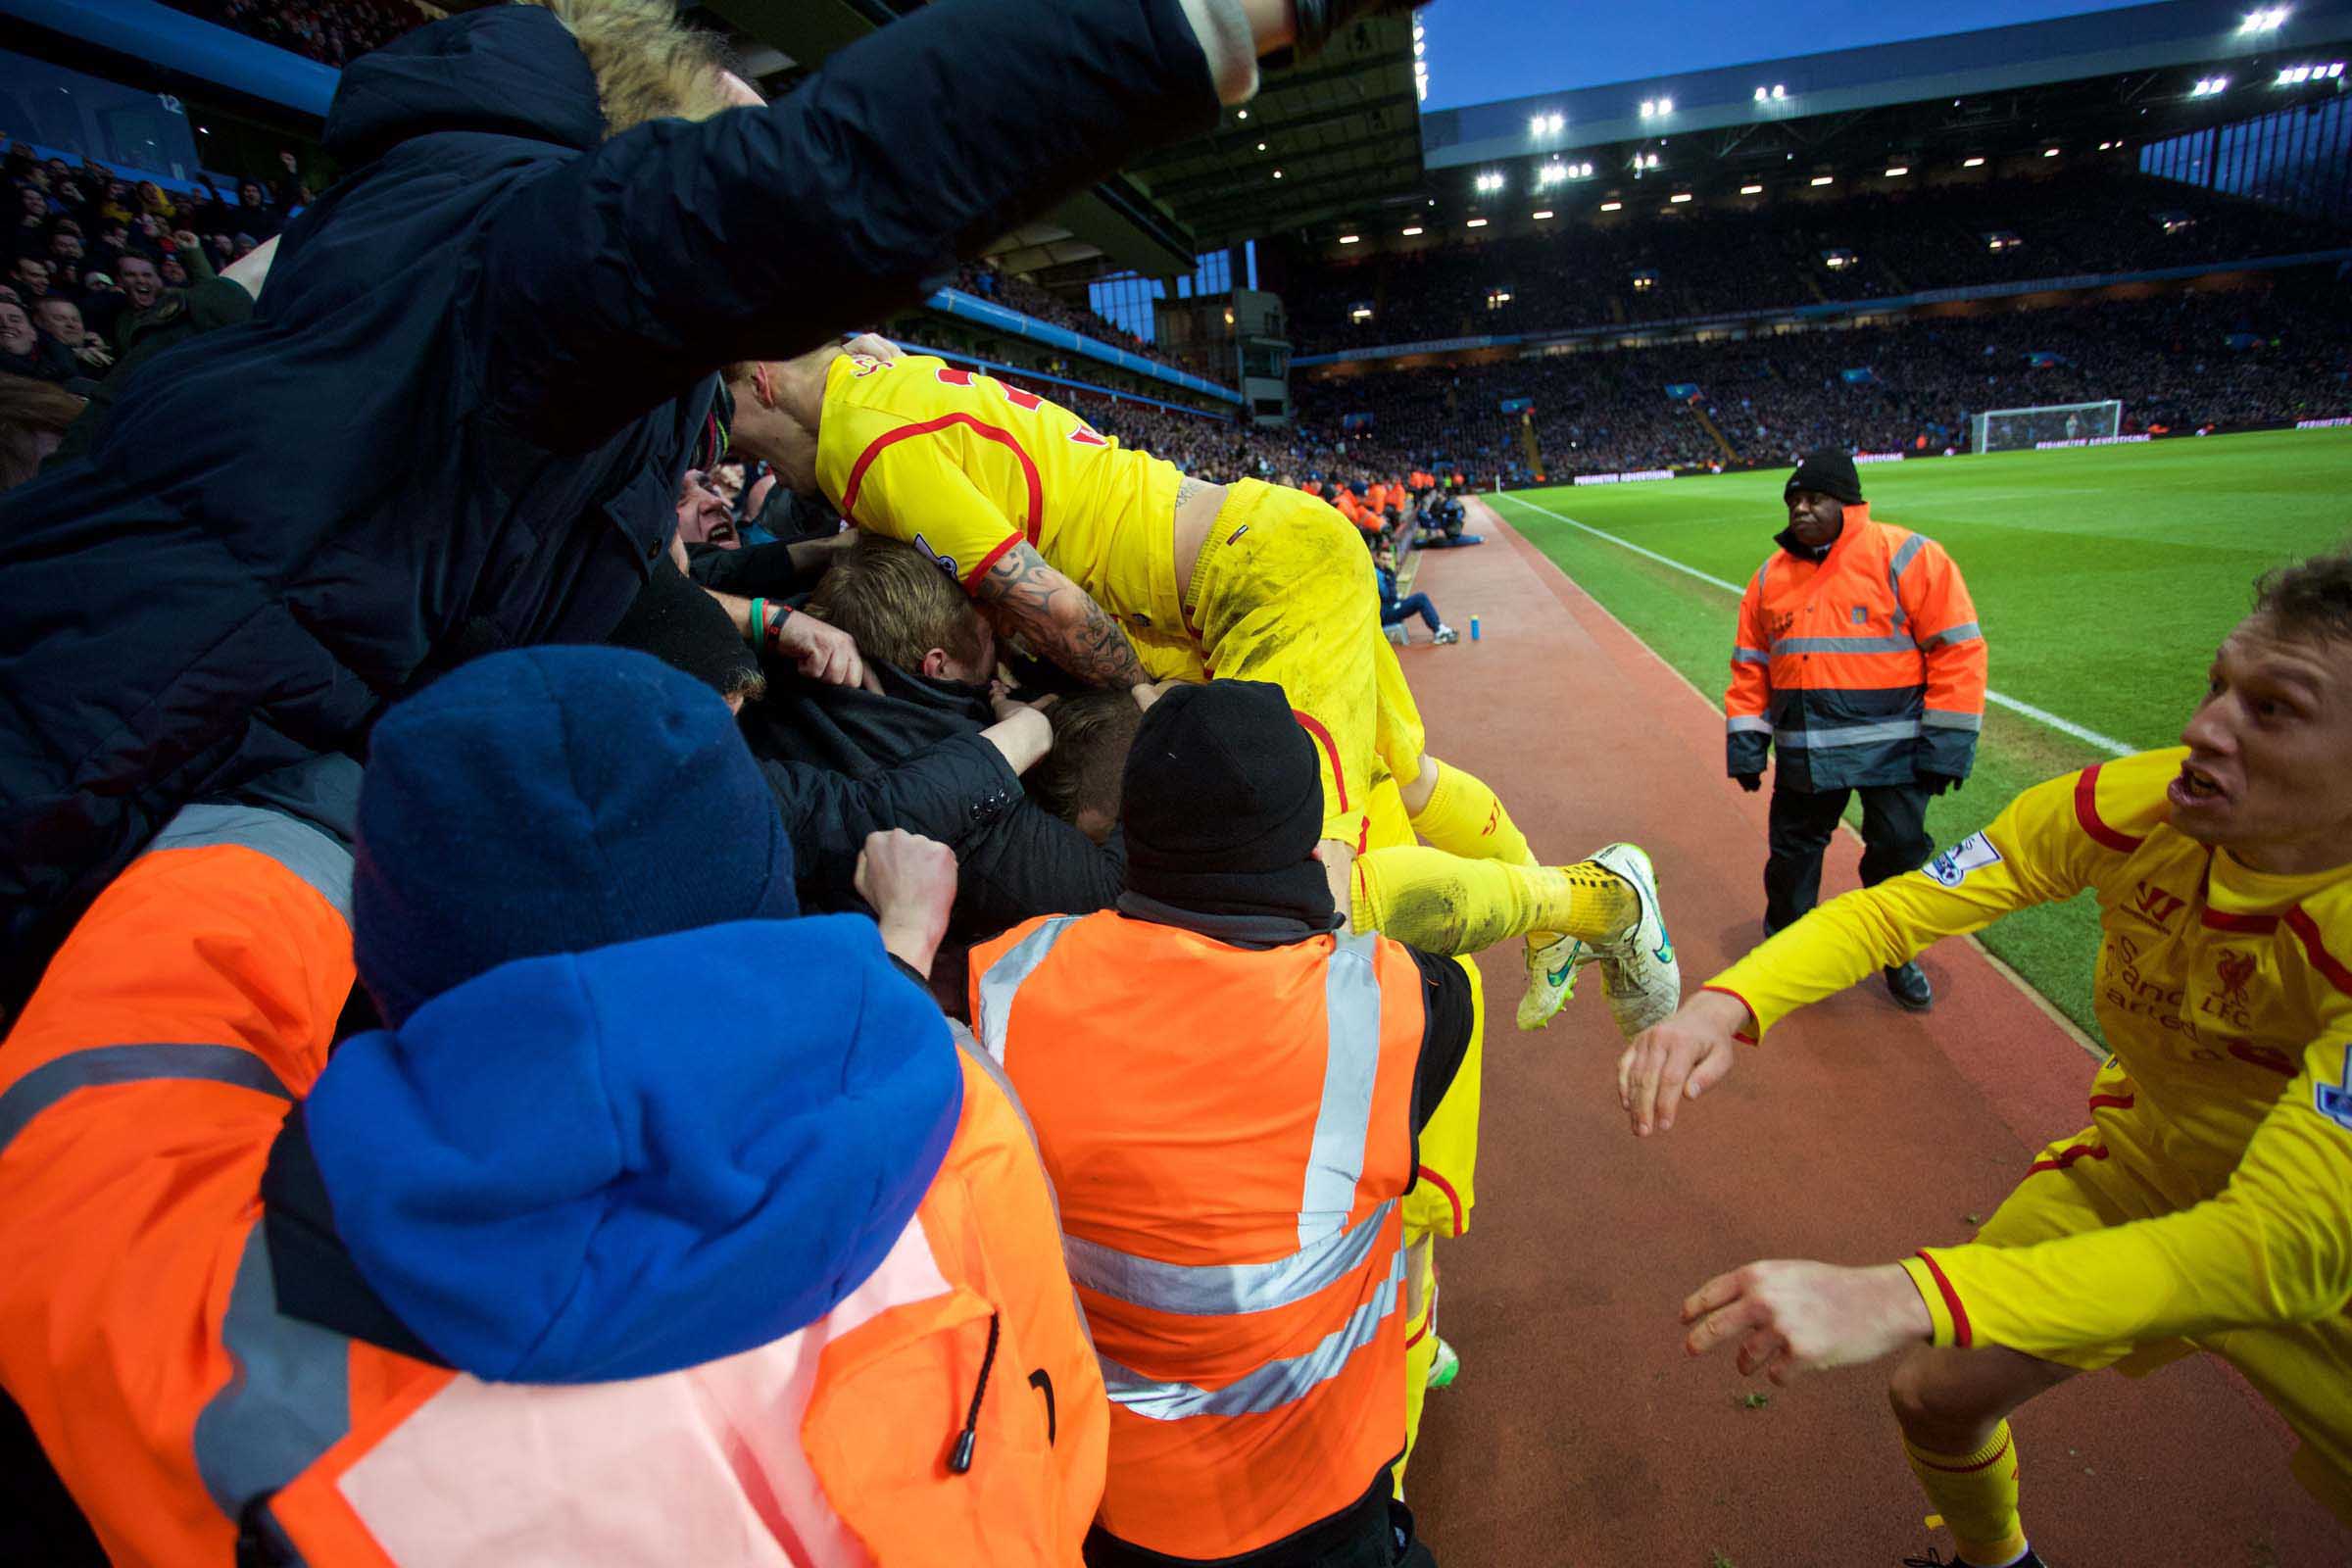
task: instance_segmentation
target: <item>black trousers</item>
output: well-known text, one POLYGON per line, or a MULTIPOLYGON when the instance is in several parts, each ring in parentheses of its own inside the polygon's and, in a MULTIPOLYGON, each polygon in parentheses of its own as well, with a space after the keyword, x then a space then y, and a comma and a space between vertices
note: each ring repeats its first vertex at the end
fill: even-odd
MULTIPOLYGON (((1810 792, 1775 787, 1769 806, 1769 858, 1764 873, 1767 925, 1780 930, 1818 904, 1823 858, 1852 790, 1810 792)), ((1860 881, 1868 887, 1925 864, 1935 845, 1923 826, 1929 795, 1915 784, 1860 787, 1865 848, 1860 860, 1860 881)))

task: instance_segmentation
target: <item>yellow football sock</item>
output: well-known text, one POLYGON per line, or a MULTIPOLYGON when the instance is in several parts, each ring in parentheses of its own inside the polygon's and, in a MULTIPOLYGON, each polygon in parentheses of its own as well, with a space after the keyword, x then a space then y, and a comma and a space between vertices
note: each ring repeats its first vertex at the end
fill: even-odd
POLYGON ((1958 1558, 1978 1568, 2000 1568, 2019 1559, 2028 1547, 2019 1513, 2019 1465, 2009 1423, 2002 1421, 1982 1448, 1971 1454, 1948 1455, 1922 1448, 1905 1437, 1905 1451, 1915 1475, 1953 1536, 1953 1545, 1958 1558))
POLYGON ((1434 848, 1468 858, 1497 860, 1531 867, 1540 864, 1526 839, 1491 788, 1475 776, 1450 763, 1432 760, 1440 772, 1429 801, 1411 818, 1413 829, 1434 848))
POLYGON ((1490 859, 1471 859, 1418 845, 1377 849, 1353 858, 1354 928, 1377 931, 1429 952, 1446 955, 1474 954, 1510 937, 1547 931, 1597 943, 1620 936, 1639 910, 1633 890, 1606 867, 1588 861, 1566 867, 1522 866, 1490 859))

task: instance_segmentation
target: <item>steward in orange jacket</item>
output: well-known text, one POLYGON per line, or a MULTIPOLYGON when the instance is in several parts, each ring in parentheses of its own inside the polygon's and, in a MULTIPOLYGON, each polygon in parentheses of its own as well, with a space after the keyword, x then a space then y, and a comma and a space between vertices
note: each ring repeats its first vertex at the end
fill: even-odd
MULTIPOLYGON (((365 790, 347 758, 309 763, 271 796, 189 807, 98 899, 56 956, 0 1058, 0 1375, 120 1568, 555 1563, 854 1568, 949 1562, 1074 1567, 1101 1491, 1106 1424, 1100 1375, 1069 1293, 1049 1193, 1017 1108, 859 917, 796 918, 788 844, 768 791, 717 696, 639 654, 550 647, 471 662, 390 711, 375 730, 365 790), (334 1040, 354 978, 356 967, 390 1028, 334 1040)), ((876 838, 877 902, 920 927, 952 876, 906 894, 927 847, 876 838)), ((900 963, 929 960, 920 941, 899 937, 900 963)))
MULTIPOLYGON (((1925 863, 1935 848, 1923 822, 1928 798, 1957 786, 1971 770, 1984 704, 1987 652, 1962 573, 1934 540, 1871 519, 1850 456, 1833 451, 1807 455, 1785 488, 1788 524, 1744 592, 1726 697, 1728 772, 1751 792, 1759 787, 1769 752, 1778 751, 1766 874, 1766 925, 1776 931, 1811 908, 1818 899, 1822 858, 1851 791, 1860 791, 1864 816, 1861 878, 1868 886, 1925 863)), ((1933 996, 1914 963, 1888 971, 1888 986, 1905 1006, 1925 1008, 1933 996)))
POLYGON ((1460 964, 1343 928, 1314 852, 1322 808, 1315 752, 1277 686, 1220 681, 1174 690, 1151 708, 1135 740, 1123 785, 1129 888, 1114 911, 1030 922, 972 955, 973 1003, 983 1043, 1021 1095, 1060 1200, 1065 1255, 1100 1354, 1111 1404, 1109 1465, 1099 1524, 1085 1551, 1091 1568, 1371 1568, 1435 1563, 1392 1494, 1390 1468, 1405 1446, 1405 1274, 1399 1201, 1416 1180, 1416 1137, 1460 1068, 1474 1029, 1471 985, 1460 964))

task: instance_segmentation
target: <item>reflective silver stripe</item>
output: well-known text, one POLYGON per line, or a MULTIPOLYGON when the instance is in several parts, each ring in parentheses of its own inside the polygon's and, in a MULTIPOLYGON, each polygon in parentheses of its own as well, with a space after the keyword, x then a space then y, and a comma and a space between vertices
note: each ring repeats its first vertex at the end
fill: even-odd
POLYGON ((1357 1270, 1368 1257, 1397 1200, 1390 1199, 1352 1226, 1281 1259, 1268 1262, 1225 1265, 1185 1265, 1145 1258, 1074 1237, 1064 1237, 1065 1261, 1072 1281, 1089 1290, 1145 1308, 1192 1317, 1266 1311, 1303 1301, 1357 1270))
POLYGON ((204 1081, 231 1084, 290 1101, 294 1096, 259 1056, 243 1049, 207 1044, 148 1044, 94 1047, 58 1057, 24 1075, 0 1095, 0 1153, 34 1119, 73 1092, 85 1087, 160 1080, 204 1081))
POLYGON ((1883 636, 1879 637, 1794 637, 1776 640, 1772 649, 1773 656, 1821 654, 1825 655, 1841 654, 1911 653, 1917 646, 1908 636, 1883 636))
POLYGON ((1924 535, 1912 534, 1899 548, 1890 561, 1887 571, 1887 580, 1893 605, 1892 623, 1899 628, 1907 622, 1907 615, 1901 605, 1899 590, 1899 578, 1912 561, 1928 542, 1924 535))
POLYGON ((1045 922, 994 962, 982 976, 979 991, 978 1010, 979 1038, 987 1054, 1001 1064, 1004 1059, 1012 1002, 1018 987, 1037 969, 1077 916, 1058 916, 1045 922))
POLYGON ((1770 662, 1769 655, 1762 651, 1741 647, 1736 647, 1733 656, 1733 663, 1747 663, 1768 665, 1770 662))
POLYGON ((1923 652, 1942 646, 1956 645, 1981 638, 1980 626, 1975 620, 1951 626, 1921 641, 1918 645, 1923 652))
POLYGON ((1298 1213, 1298 1240, 1302 1249, 1341 1233, 1346 1227, 1364 1169, 1371 1109, 1378 1073, 1382 1023, 1382 998, 1372 958, 1378 934, 1364 933, 1342 937, 1329 957, 1326 972, 1327 1041, 1324 1082, 1305 1173, 1298 1213))
POLYGON ((247 847, 269 857, 316 889, 348 924, 351 919, 352 853, 320 829, 283 812, 258 807, 230 804, 200 804, 182 808, 149 846, 150 852, 229 844, 247 847))
POLYGON ((1922 723, 1927 727, 1973 731, 1981 730, 1982 714, 1929 710, 1923 714, 1922 723))
POLYGON ((263 1223, 256 1222, 249 1233, 222 1324, 222 1341, 234 1363, 230 1378, 199 1413, 192 1434, 197 1470, 216 1503, 230 1520, 238 1519, 249 1502, 275 1493, 304 1472, 350 1430, 349 1341, 340 1334, 279 1314, 263 1223))
POLYGON ((1775 743, 1784 749, 1829 749, 1905 739, 1917 739, 1920 733, 1920 723, 1916 718, 1897 721, 1879 722, 1803 730, 1773 731, 1775 743))
POLYGON ((1201 1415, 1232 1416, 1269 1412, 1298 1401, 1320 1385, 1342 1374, 1350 1355, 1375 1342, 1385 1320, 1396 1310, 1405 1275, 1405 1256, 1399 1248, 1382 1284, 1344 1323, 1302 1355, 1266 1363, 1225 1386, 1211 1391, 1187 1383, 1164 1383, 1148 1379, 1102 1354, 1097 1354, 1110 1399, 1134 1415, 1152 1420, 1174 1421, 1201 1415))
POLYGON ((1745 733, 1773 734, 1773 729, 1769 719, 1759 716, 1727 716, 1727 732, 1733 734, 1745 733))

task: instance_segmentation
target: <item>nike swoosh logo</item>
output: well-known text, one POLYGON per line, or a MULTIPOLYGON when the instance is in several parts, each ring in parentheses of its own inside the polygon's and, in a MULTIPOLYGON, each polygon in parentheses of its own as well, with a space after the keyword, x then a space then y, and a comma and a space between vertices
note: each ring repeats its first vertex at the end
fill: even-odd
POLYGON ((1573 956, 1558 969, 1546 971, 1547 983, 1556 986, 1564 983, 1575 967, 1575 960, 1573 956))
POLYGON ((1660 964, 1671 964, 1674 960, 1674 950, 1669 940, 1653 951, 1653 956, 1660 964))

